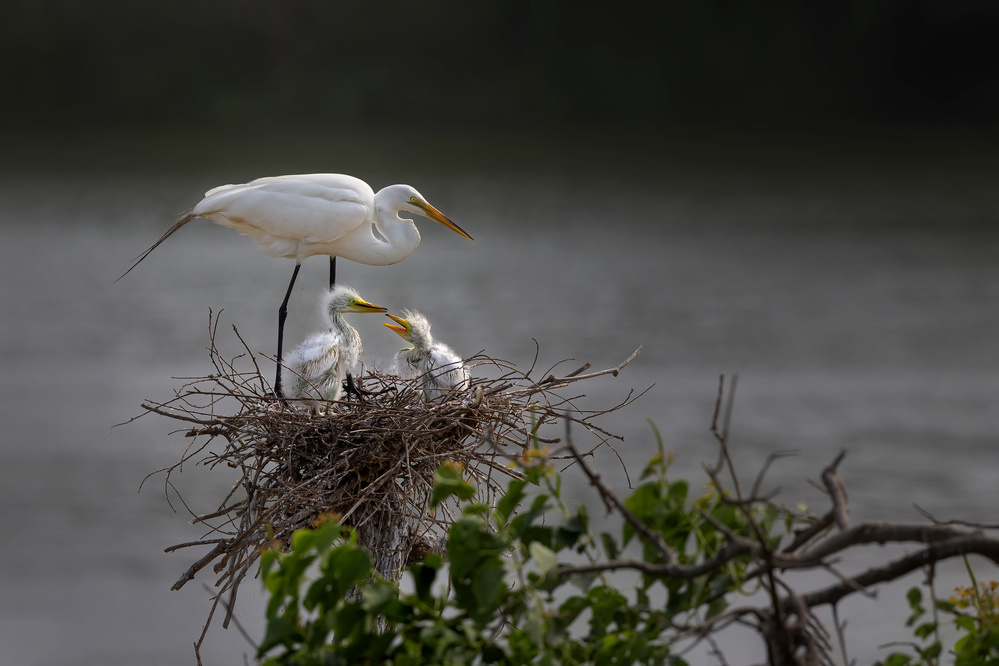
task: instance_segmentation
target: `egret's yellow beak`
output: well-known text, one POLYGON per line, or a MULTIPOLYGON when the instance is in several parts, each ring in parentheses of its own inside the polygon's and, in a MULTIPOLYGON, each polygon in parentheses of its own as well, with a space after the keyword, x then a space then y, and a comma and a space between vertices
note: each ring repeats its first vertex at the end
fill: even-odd
POLYGON ((387 312, 387 308, 379 305, 373 304, 362 299, 356 299, 352 304, 350 310, 352 312, 366 312, 383 313, 387 312))
POLYGON ((466 238, 469 240, 474 240, 472 237, 446 216, 429 203, 421 199, 412 202, 425 211, 426 215, 430 218, 438 222, 466 238))
POLYGON ((386 315, 401 325, 399 325, 384 323, 384 325, 392 330, 408 341, 410 341, 411 333, 406 320, 391 314, 386 315))

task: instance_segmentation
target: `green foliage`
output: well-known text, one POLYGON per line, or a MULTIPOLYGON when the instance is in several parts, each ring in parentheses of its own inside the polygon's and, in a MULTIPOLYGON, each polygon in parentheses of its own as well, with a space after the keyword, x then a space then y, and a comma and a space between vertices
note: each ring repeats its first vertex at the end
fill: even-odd
MULTIPOLYGON (((999 666, 999 582, 978 583, 969 565, 968 570, 971 581, 970 587, 958 587, 948 600, 933 600, 933 607, 937 612, 950 616, 960 635, 950 652, 954 666, 999 666)), ((913 632, 918 641, 910 644, 913 654, 897 652, 890 655, 881 663, 885 666, 938 666, 943 648, 938 632, 939 620, 920 622, 927 611, 923 604, 923 594, 920 588, 914 587, 908 591, 907 596, 911 612, 905 626, 914 627, 913 632)))
MULTIPOLYGON (((760 562, 749 555, 711 560, 739 538, 773 549, 798 526, 797 513, 765 503, 749 505, 730 502, 714 485, 694 499, 688 482, 668 478, 670 462, 661 445, 645 469, 638 485, 622 502, 654 536, 625 520, 617 533, 593 534, 585 506, 571 507, 562 498, 561 477, 553 471, 545 451, 528 450, 519 462, 524 479, 514 480, 493 508, 477 502, 460 466, 443 466, 437 473, 432 503, 459 500, 463 511, 450 528, 446 558, 436 554, 408 568, 403 585, 381 578, 349 529, 332 522, 295 533, 289 549, 278 544, 261 555, 261 577, 268 594, 267 627, 257 655, 266 666, 306 666, 322 664, 632 664, 685 665, 677 649, 687 627, 704 627, 740 594, 756 591, 748 585, 747 568, 760 562), (625 550, 641 552, 642 570, 628 587, 617 588, 604 573, 618 569, 636 571, 625 550), (705 565, 703 575, 666 575, 671 566, 689 567, 705 565), (673 554, 665 558, 659 542, 666 544, 673 554)), ((910 625, 917 640, 912 654, 894 653, 882 662, 885 666, 938 665, 944 650, 939 637, 937 613, 949 614, 962 634, 953 649, 957 666, 999 665, 999 595, 996 582, 984 585, 974 584, 947 601, 926 602, 919 587, 909 591, 910 625)))
MULTIPOLYGON (((598 571, 565 575, 565 563, 597 563, 618 558, 637 533, 627 522, 619 535, 592 535, 585 506, 569 507, 561 497, 561 478, 553 472, 544 451, 528 451, 520 463, 525 478, 513 481, 494 509, 471 501, 475 490, 462 478, 461 468, 446 466, 438 470, 432 502, 436 506, 452 497, 462 501, 463 515, 451 525, 446 567, 438 554, 408 569, 410 594, 373 572, 371 560, 348 530, 332 522, 295 535, 290 549, 272 548, 262 556, 262 578, 271 600, 267 608, 267 629, 258 654, 268 664, 423 663, 684 664, 671 652, 678 635, 670 630, 677 617, 692 620, 716 614, 725 607, 725 594, 735 589, 745 571, 745 561, 732 562, 691 581, 644 574, 639 589, 627 596, 598 571), (653 609, 649 589, 658 582, 668 594, 665 608, 653 609)), ((627 507, 677 552, 681 564, 694 564, 710 557, 726 543, 725 535, 701 516, 705 513, 731 533, 750 535, 751 524, 713 491, 690 502, 687 482, 667 480, 669 460, 660 447, 634 492, 624 500, 627 507)), ((643 541, 645 561, 660 564, 666 562, 659 551, 643 541)), ((775 521, 761 514, 758 518, 767 530, 775 521)))

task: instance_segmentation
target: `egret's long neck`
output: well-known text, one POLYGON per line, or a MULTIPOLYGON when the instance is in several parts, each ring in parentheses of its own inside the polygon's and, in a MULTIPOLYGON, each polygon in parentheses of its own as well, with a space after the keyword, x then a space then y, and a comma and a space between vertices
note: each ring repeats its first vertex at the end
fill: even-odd
POLYGON ((358 333, 343 317, 342 313, 334 310, 328 320, 331 330, 341 335, 345 340, 350 341, 355 339, 359 340, 360 337, 358 333))
POLYGON ((415 223, 411 220, 400 218, 396 213, 376 208, 374 225, 385 239, 384 241, 376 237, 371 226, 365 224, 343 237, 337 242, 338 254, 362 264, 381 266, 395 264, 408 257, 420 243, 421 237, 415 223))

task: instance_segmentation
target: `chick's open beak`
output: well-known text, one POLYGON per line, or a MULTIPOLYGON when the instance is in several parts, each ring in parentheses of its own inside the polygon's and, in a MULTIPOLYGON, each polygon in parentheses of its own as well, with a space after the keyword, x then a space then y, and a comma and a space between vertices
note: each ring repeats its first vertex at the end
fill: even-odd
POLYGON ((408 341, 410 340, 410 330, 406 325, 407 323, 405 319, 388 313, 387 316, 396 321, 399 325, 384 323, 384 325, 394 331, 408 341))

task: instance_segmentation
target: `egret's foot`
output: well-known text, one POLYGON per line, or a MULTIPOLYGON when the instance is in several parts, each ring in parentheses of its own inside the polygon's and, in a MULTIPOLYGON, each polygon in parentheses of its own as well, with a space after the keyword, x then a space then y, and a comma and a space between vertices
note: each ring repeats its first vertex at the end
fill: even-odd
POLYGON ((356 395, 359 402, 364 403, 364 393, 371 393, 358 388, 354 381, 353 377, 351 373, 347 373, 344 385, 347 398, 348 398, 352 395, 356 395))
POLYGON ((378 396, 390 391, 397 391, 397 387, 391 386, 378 391, 369 391, 357 386, 353 379, 352 375, 348 373, 345 380, 344 385, 345 390, 348 397, 352 394, 357 396, 360 402, 364 403, 364 396, 378 396))
POLYGON ((282 396, 274 392, 266 392, 262 397, 263 400, 268 403, 277 403, 284 407, 289 407, 287 400, 282 396))

